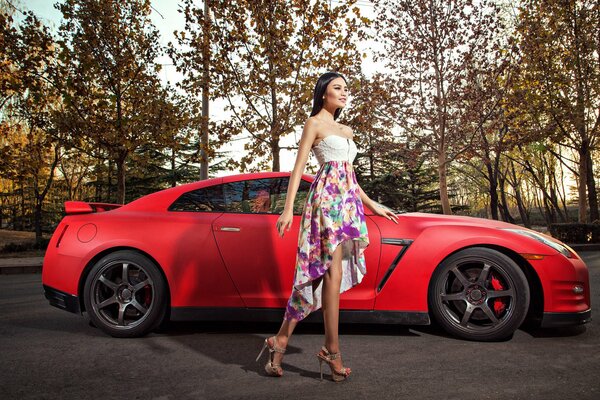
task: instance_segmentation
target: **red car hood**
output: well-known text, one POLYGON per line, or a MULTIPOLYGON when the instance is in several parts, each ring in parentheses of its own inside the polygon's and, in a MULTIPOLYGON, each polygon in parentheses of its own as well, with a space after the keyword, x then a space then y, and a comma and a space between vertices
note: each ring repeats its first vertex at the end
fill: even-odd
POLYGON ((449 225, 474 226, 492 228, 500 228, 504 229, 508 228, 517 229, 528 229, 517 225, 495 220, 493 220, 464 216, 433 214, 414 212, 416 213, 410 213, 400 214, 401 218, 410 219, 406 222, 412 224, 419 226, 424 229, 430 226, 449 225))

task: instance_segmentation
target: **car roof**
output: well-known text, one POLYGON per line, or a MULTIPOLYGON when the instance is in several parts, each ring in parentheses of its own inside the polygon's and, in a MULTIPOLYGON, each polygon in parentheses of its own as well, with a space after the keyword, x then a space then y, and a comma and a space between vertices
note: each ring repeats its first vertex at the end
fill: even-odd
MULTIPOLYGON (((289 177, 291 172, 261 172, 234 174, 222 177, 217 177, 185 184, 163 190, 144 196, 125 205, 118 210, 122 211, 153 211, 166 210, 175 200, 185 193, 205 187, 212 186, 224 183, 268 178, 289 177)), ((311 183, 315 175, 303 174, 301 178, 311 183)))

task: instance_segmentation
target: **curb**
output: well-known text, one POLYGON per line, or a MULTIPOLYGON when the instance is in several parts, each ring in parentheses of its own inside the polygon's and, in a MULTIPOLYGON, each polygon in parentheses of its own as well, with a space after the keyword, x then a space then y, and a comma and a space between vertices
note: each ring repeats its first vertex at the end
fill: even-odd
POLYGON ((0 259, 0 275, 18 274, 35 273, 41 273, 42 269, 43 257, 31 257, 29 258, 16 258, 0 259))
POLYGON ((25 274, 41 274, 42 270, 42 265, 38 266, 14 266, 8 267, 4 266, 0 266, 0 275, 4 275, 25 274))

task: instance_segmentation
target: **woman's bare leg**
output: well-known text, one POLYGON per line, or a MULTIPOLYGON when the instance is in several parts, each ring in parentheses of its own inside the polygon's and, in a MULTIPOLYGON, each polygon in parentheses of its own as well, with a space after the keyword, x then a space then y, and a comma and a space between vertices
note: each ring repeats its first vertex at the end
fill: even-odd
MULTIPOLYGON (((339 308, 340 288, 342 277, 342 245, 338 245, 333 254, 332 264, 324 276, 323 287, 322 308, 324 321, 325 335, 325 344, 330 353, 337 353, 340 351, 339 346, 338 325, 339 327, 339 308)), ((339 357, 338 359, 333 360, 334 368, 338 370, 343 366, 342 361, 339 357)))
MULTIPOLYGON (((342 276, 342 247, 340 244, 333 253, 332 265, 323 277, 322 300, 322 309, 324 321, 325 333, 325 344, 327 348, 331 353, 335 353, 339 352, 339 339, 338 335, 339 315, 339 306, 340 288, 342 276)), ((286 348, 289 340, 298 322, 296 319, 284 320, 276 336, 276 346, 286 348)), ((284 354, 276 352, 274 352, 274 364, 280 364, 284 354)), ((334 361, 334 366, 338 370, 343 366, 340 357, 334 361)))
MULTIPOLYGON (((286 348, 290 337, 291 337, 292 333, 298 322, 296 319, 288 320, 290 321, 284 319, 279 331, 276 335, 276 345, 282 348, 286 348)), ((274 360, 273 360, 275 364, 281 364, 282 359, 284 354, 275 351, 274 356, 274 360)))

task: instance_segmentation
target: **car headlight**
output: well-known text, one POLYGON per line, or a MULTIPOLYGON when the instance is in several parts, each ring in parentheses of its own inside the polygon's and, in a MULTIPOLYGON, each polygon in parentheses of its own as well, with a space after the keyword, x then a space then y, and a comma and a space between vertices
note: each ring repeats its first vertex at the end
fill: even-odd
POLYGON ((505 229, 505 230, 514 232, 521 235, 530 237, 556 250, 568 258, 573 258, 573 250, 568 246, 564 244, 556 242, 539 233, 532 231, 521 229, 505 229))

